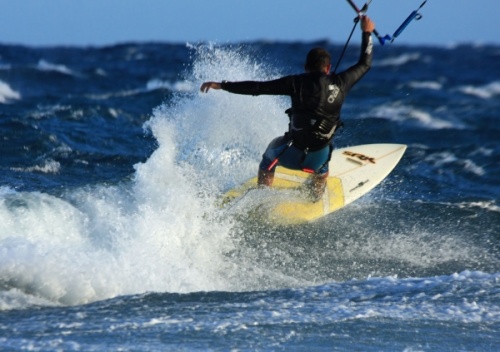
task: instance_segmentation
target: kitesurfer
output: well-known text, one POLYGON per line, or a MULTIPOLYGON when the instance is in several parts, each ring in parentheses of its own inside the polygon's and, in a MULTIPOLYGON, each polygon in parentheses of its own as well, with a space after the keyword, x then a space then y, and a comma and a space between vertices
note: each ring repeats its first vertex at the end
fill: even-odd
POLYGON ((262 186, 272 186, 276 164, 286 168, 306 171, 312 173, 311 184, 311 195, 314 201, 319 200, 324 192, 329 171, 328 166, 333 148, 332 140, 336 129, 340 124, 340 113, 342 105, 347 94, 354 84, 358 82, 371 67, 372 57, 372 43, 371 34, 375 28, 373 21, 367 16, 361 16, 360 23, 362 34, 361 52, 358 62, 346 70, 337 74, 331 72, 331 56, 324 48, 313 48, 307 55, 305 65, 305 73, 297 75, 290 75, 272 81, 210 82, 204 82, 200 88, 201 92, 207 92, 211 89, 221 89, 232 93, 248 95, 286 95, 291 97, 292 107, 286 111, 290 118, 289 131, 282 136, 276 138, 270 143, 262 157, 258 173, 258 184, 262 186))

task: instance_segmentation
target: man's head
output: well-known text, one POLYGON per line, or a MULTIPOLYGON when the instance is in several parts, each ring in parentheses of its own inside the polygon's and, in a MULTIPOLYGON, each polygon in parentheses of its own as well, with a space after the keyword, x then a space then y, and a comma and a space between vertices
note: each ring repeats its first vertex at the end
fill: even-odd
POLYGON ((309 51, 306 58, 305 67, 306 72, 322 72, 329 73, 331 66, 331 58, 329 53, 325 49, 321 48, 314 48, 309 51))

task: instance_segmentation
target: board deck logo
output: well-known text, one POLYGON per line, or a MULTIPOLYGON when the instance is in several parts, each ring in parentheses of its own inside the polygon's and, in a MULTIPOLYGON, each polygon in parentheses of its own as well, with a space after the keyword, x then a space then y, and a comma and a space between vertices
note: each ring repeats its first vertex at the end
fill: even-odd
POLYGON ((369 182, 369 178, 368 180, 358 183, 358 185, 350 190, 348 191, 351 192, 352 192, 362 187, 369 182))
MULTIPOLYGON (((376 164, 375 158, 364 155, 365 154, 356 153, 348 151, 344 151, 343 154, 360 160, 365 162, 369 162, 373 164, 376 164)), ((359 161, 355 160, 351 160, 349 157, 348 159, 354 162, 361 164, 359 161)))

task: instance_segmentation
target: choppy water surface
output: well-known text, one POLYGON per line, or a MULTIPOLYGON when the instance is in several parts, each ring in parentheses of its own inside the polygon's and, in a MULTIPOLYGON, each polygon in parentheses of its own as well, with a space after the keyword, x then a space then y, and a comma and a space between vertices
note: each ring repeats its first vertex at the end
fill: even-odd
MULTIPOLYGON (((255 43, 227 46, 203 46, 159 44, 130 44, 93 48, 0 46, 0 287, 0 349, 13 350, 295 350, 497 351, 500 331, 500 204, 500 152, 498 116, 500 109, 500 48, 492 46, 422 47, 376 47, 374 67, 349 95, 343 110, 344 128, 336 138, 337 147, 370 143, 401 143, 409 145, 404 158, 388 179, 368 195, 344 209, 313 224, 283 228, 255 220, 243 222, 222 217, 216 201, 224 191, 254 175, 266 143, 287 129, 287 98, 238 96, 215 91, 203 96, 197 90, 203 80, 264 80, 302 71, 302 59, 312 46, 325 45, 336 57, 342 47, 328 43, 255 43)), ((357 60, 358 49, 352 46, 343 62, 343 67, 357 60)))

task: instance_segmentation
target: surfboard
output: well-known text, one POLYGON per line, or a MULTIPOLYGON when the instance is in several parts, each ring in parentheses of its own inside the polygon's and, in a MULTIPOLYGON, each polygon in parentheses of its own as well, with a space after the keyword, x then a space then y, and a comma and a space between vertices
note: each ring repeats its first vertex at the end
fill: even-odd
POLYGON ((227 210, 233 213, 258 208, 264 211, 269 220, 281 224, 297 224, 309 222, 316 220, 340 209, 356 200, 370 191, 384 180, 397 165, 405 152, 407 146, 402 144, 367 144, 338 149, 334 150, 329 165, 329 175, 326 189, 321 199, 314 202, 308 197, 304 191, 311 174, 297 170, 292 170, 277 166, 273 185, 270 190, 257 188, 257 177, 251 178, 240 186, 230 190, 223 195, 222 203, 227 210))

